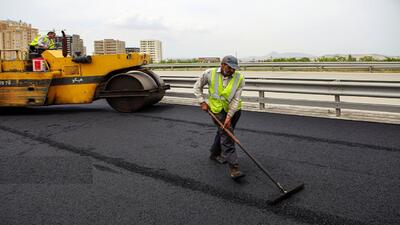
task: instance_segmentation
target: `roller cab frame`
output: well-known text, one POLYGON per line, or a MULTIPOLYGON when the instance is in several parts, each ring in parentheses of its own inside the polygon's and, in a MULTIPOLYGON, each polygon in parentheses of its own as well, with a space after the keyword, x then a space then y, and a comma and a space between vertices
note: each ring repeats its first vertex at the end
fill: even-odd
POLYGON ((112 108, 120 112, 133 112, 142 108, 159 102, 165 94, 165 91, 170 88, 160 77, 151 71, 140 67, 150 61, 149 55, 137 53, 121 54, 72 57, 64 57, 62 50, 47 50, 40 55, 43 60, 45 71, 32 71, 32 60, 0 60, 0 107, 15 107, 38 106, 56 105, 65 104, 86 104, 102 98, 105 98, 112 108))

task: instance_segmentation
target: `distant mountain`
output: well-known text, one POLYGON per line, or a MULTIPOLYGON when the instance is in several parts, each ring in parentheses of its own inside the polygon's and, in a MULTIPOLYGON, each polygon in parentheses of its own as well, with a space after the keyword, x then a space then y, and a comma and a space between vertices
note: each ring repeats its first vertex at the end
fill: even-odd
POLYGON ((306 57, 311 58, 316 56, 309 54, 306 53, 290 52, 281 53, 275 52, 274 51, 265 56, 265 57, 272 58, 299 58, 306 57))
MULTIPOLYGON (((387 58, 387 56, 379 54, 350 54, 352 57, 357 59, 358 60, 363 57, 368 56, 372 56, 374 59, 383 60, 387 58)), ((320 57, 343 57, 347 58, 349 54, 330 54, 328 55, 324 55, 320 57)))
POLYGON ((290 52, 280 53, 273 51, 266 55, 262 56, 254 56, 242 58, 240 58, 240 61, 245 62, 254 62, 271 59, 280 58, 301 58, 305 57, 312 58, 317 57, 315 56, 310 54, 304 53, 290 52))

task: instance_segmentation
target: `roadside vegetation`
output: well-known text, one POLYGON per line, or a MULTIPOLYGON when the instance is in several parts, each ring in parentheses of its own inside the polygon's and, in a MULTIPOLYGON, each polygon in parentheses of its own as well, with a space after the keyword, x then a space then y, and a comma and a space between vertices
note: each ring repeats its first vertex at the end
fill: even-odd
MULTIPOLYGON (((264 60, 258 60, 254 62, 261 62, 259 63, 266 62, 400 62, 400 58, 392 57, 386 57, 385 59, 381 59, 375 58, 372 56, 364 56, 360 58, 353 57, 352 55, 348 55, 347 57, 341 56, 337 56, 329 57, 325 56, 313 58, 304 57, 300 58, 293 58, 295 57, 287 58, 276 58, 264 60)), ((189 59, 169 59, 163 60, 159 63, 163 64, 186 63, 212 63, 210 62, 203 62, 205 61, 197 58, 191 58, 189 59)))
MULTIPOLYGON (((365 56, 356 58, 351 55, 345 56, 326 56, 311 58, 306 57, 298 58, 273 58, 265 60, 252 61, 251 63, 286 63, 306 62, 315 63, 334 62, 338 63, 365 62, 400 62, 400 58, 398 57, 375 58, 372 56, 367 55, 365 56)), ((337 68, 326 66, 311 68, 313 67, 290 67, 278 66, 272 67, 268 66, 264 67, 242 67, 241 70, 264 71, 313 71, 318 72, 316 71, 355 72, 392 72, 396 73, 400 72, 400 69, 396 68, 361 68, 357 67, 353 68, 337 68)), ((189 59, 170 59, 162 60, 159 64, 197 64, 199 65, 194 67, 180 68, 163 68, 163 70, 195 70, 202 69, 206 67, 211 63, 216 65, 220 62, 216 61, 211 62, 209 61, 204 61, 204 59, 194 58, 189 59)))
POLYGON ((325 56, 313 58, 309 58, 305 57, 301 58, 276 58, 267 60, 257 61, 260 62, 400 62, 400 58, 388 57, 384 59, 379 59, 375 58, 372 56, 364 56, 360 58, 356 58, 351 55, 346 56, 348 57, 341 56, 327 57, 325 56))

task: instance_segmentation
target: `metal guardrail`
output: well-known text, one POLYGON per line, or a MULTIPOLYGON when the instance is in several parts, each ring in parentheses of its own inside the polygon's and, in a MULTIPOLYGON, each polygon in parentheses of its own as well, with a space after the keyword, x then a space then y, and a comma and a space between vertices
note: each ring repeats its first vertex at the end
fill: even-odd
MULTIPOLYGON (((246 70, 250 68, 269 68, 273 69, 294 68, 307 68, 320 69, 320 70, 332 68, 343 69, 368 69, 371 73, 375 69, 400 69, 400 62, 337 62, 282 62, 278 63, 274 62, 268 63, 240 63, 241 70, 246 70)), ((151 69, 187 69, 200 68, 198 69, 217 67, 220 63, 176 63, 172 64, 151 64, 144 66, 151 69)))
MULTIPOLYGON (((260 109, 265 109, 266 104, 292 105, 301 106, 332 108, 336 109, 336 116, 341 116, 341 109, 347 109, 400 113, 400 105, 351 102, 345 102, 341 101, 341 96, 371 97, 380 98, 400 99, 400 82, 387 81, 351 80, 315 79, 295 79, 291 78, 287 79, 273 78, 255 78, 246 78, 246 84, 244 91, 251 93, 256 93, 255 96, 241 96, 244 102, 258 103, 260 109), (334 101, 307 100, 299 99, 273 98, 266 96, 266 92, 298 94, 323 95, 334 96, 334 101)), ((195 76, 162 76, 163 80, 174 88, 181 88, 186 89, 191 93, 168 91, 165 96, 187 98, 194 98, 192 91, 193 86, 196 80, 195 76)))

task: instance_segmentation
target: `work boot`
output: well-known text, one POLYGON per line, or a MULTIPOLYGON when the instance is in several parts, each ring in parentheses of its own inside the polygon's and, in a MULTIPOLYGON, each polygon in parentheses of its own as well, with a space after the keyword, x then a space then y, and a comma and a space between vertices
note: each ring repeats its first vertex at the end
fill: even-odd
POLYGON ((209 158, 212 160, 213 160, 221 164, 225 164, 227 162, 225 158, 220 155, 211 154, 209 158))
POLYGON ((239 165, 237 164, 230 164, 229 167, 229 172, 230 176, 233 180, 237 180, 245 176, 245 174, 239 170, 239 165))

